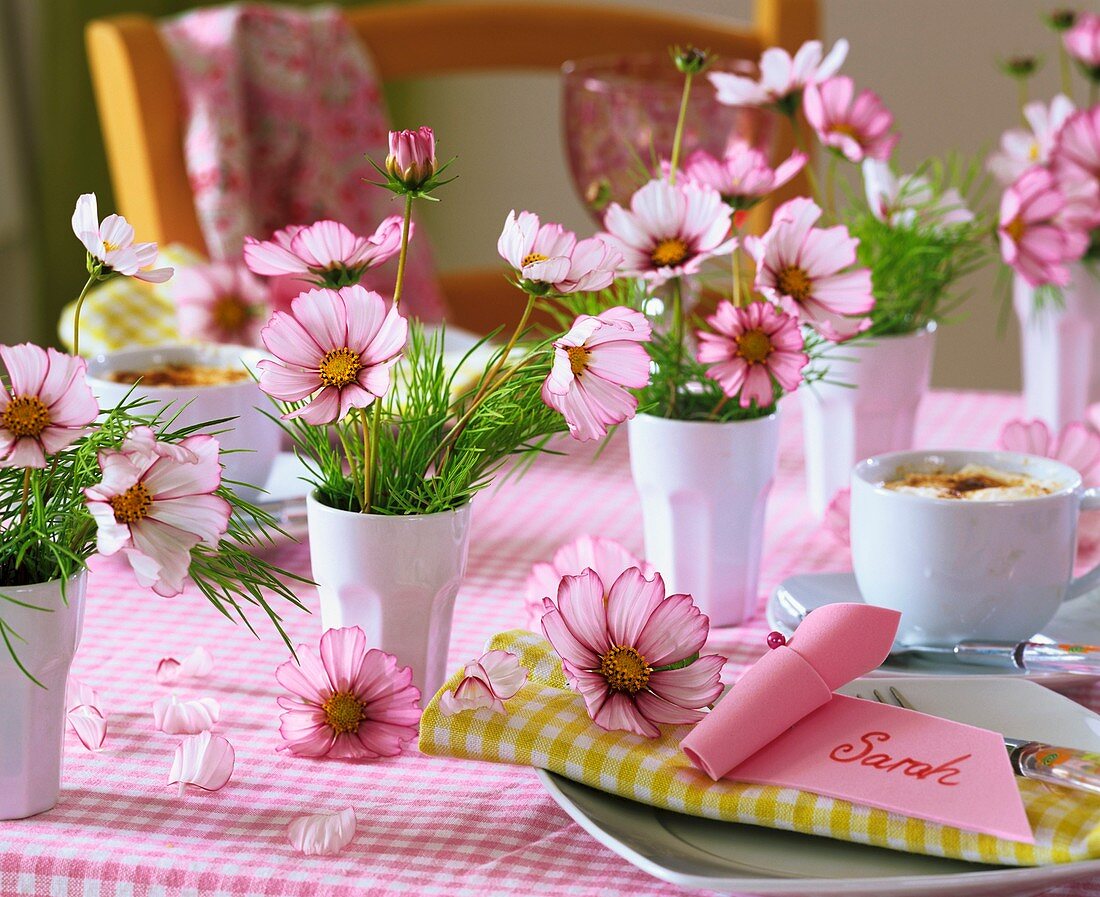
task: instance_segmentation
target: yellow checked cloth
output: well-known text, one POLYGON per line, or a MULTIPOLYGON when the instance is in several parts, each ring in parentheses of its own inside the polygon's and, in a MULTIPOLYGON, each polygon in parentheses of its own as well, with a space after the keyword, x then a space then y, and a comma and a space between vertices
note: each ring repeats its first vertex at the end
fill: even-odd
MULTIPOLYGON (((150 284, 131 277, 117 276, 90 288, 81 311, 81 354, 89 357, 131 347, 157 346, 180 341, 176 310, 163 284, 150 284)), ((172 245, 162 249, 157 260, 158 266, 170 266, 177 269, 206 263, 202 256, 181 245, 172 245)), ((75 301, 63 308, 58 326, 61 343, 71 352, 75 301)))
POLYGON ((1018 779, 1036 841, 1034 846, 973 833, 792 789, 709 780, 678 748, 690 727, 664 727, 660 739, 648 739, 628 733, 603 731, 590 720, 581 697, 568 689, 558 657, 542 636, 516 629, 493 637, 485 649, 512 651, 529 672, 528 681, 500 714, 486 709, 444 716, 438 707, 441 693, 454 689, 462 679, 458 671, 424 709, 418 746, 423 753, 542 768, 601 790, 655 806, 694 815, 801 832, 910 852, 995 864, 1019 866, 1058 863, 1100 857, 1100 800, 1018 779))

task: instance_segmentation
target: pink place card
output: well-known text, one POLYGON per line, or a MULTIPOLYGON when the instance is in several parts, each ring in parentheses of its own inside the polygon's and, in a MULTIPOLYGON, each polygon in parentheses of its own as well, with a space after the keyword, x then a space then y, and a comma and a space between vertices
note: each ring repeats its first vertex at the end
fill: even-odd
POLYGON ((732 781, 781 786, 804 790, 946 825, 1010 840, 1035 843, 1003 741, 997 733, 900 708, 834 694, 832 698, 725 775, 732 781))

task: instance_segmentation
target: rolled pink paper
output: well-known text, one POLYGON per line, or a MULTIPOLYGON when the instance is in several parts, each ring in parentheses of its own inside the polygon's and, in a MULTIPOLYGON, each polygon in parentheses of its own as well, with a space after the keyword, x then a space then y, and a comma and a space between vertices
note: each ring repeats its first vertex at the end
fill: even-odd
POLYGON ((810 612, 787 644, 769 652, 744 673, 712 711, 684 739, 680 746, 695 765, 717 781, 806 716, 829 701, 834 690, 876 668, 888 657, 901 615, 897 611, 856 603, 827 605, 810 612))

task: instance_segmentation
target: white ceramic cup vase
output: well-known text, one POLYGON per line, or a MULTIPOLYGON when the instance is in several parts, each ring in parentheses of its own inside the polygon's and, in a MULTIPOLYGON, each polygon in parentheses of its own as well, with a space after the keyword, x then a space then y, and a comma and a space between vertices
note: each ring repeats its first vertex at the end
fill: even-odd
POLYGON ((837 492, 848 487, 851 470, 858 461, 877 454, 912 448, 917 411, 930 383, 935 337, 935 326, 907 335, 879 337, 833 348, 826 357, 829 382, 818 382, 800 389, 807 483, 811 511, 820 519, 837 492))
POLYGON ((421 690, 423 707, 446 679, 448 650, 455 599, 465 574, 469 542, 470 506, 433 514, 404 516, 354 513, 327 507, 312 494, 306 499, 313 580, 318 584, 322 630, 358 626, 365 632, 368 646, 394 655, 401 665, 413 668, 413 683, 421 690))
POLYGON ((1039 310, 1035 306, 1035 291, 1018 274, 1014 279, 1013 291, 1014 303, 1021 330, 1021 357, 1026 413, 1029 418, 1040 418, 1057 432, 1069 422, 1086 420, 1089 405, 1100 399, 1100 365, 1092 360, 1100 339, 1100 276, 1080 265, 1071 267, 1072 281, 1062 292, 1062 304, 1049 300, 1039 310))
POLYGON ((86 576, 83 572, 67 582, 64 601, 60 581, 16 587, 0 587, 0 593, 14 601, 0 600, 0 617, 23 641, 13 639, 20 661, 42 686, 34 684, 18 667, 4 646, 0 645, 0 820, 22 819, 54 808, 60 795, 66 715, 66 687, 69 670, 80 639, 84 612, 86 576), (34 610, 12 602, 48 609, 34 610))
POLYGON ((642 507, 646 558, 663 576, 669 593, 688 593, 714 627, 737 625, 752 617, 758 608, 758 585, 767 499, 776 474, 778 457, 779 419, 777 414, 753 420, 732 422, 682 421, 642 414, 628 422, 631 469, 642 507))
POLYGON ((248 501, 258 501, 280 449, 282 428, 263 412, 275 413, 275 407, 251 377, 235 382, 197 387, 173 387, 137 385, 116 382, 108 378, 112 371, 138 371, 166 364, 192 364, 238 370, 245 367, 255 372, 256 363, 266 356, 258 350, 242 346, 206 344, 180 345, 122 350, 90 359, 88 367, 90 385, 104 410, 116 407, 133 388, 133 398, 144 397, 157 404, 138 412, 153 414, 162 406, 171 405, 170 414, 181 411, 173 426, 177 428, 228 418, 236 419, 215 427, 221 448, 225 479, 255 487, 236 490, 248 501))

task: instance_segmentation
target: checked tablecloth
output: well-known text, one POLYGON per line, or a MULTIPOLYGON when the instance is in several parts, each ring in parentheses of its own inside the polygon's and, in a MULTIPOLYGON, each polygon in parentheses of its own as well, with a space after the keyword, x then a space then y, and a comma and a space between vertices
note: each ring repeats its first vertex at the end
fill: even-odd
MULTIPOLYGON (((85 630, 73 674, 96 689, 110 725, 105 751, 92 755, 69 733, 62 798, 56 809, 30 820, 0 823, 0 894, 59 897, 285 895, 416 895, 424 897, 474 897, 478 895, 628 895, 636 897, 694 894, 651 878, 594 841, 566 816, 540 787, 532 770, 423 756, 411 748, 399 758, 368 763, 305 760, 279 753, 276 668, 288 655, 276 634, 255 615, 262 641, 219 616, 194 589, 169 601, 139 589, 122 564, 98 563, 90 580, 85 630), (159 658, 184 656, 201 645, 216 659, 211 677, 175 687, 181 697, 214 696, 223 706, 217 731, 234 743, 238 762, 232 781, 219 793, 178 796, 166 785, 177 738, 155 731, 151 704, 169 691, 153 676, 159 658), (286 824, 301 814, 336 811, 353 805, 359 821, 356 838, 339 857, 308 859, 286 841, 286 824)), ((488 636, 524 624, 523 584, 532 562, 549 559, 559 545, 584 532, 614 537, 641 554, 641 520, 628 469, 625 434, 620 434, 594 464, 592 448, 579 446, 567 456, 545 456, 523 479, 509 481, 476 499, 468 576, 457 603, 449 666, 477 656, 488 636)), ((769 505, 760 598, 794 572, 844 570, 849 551, 809 516, 805 500, 798 401, 785 407, 778 477, 769 505)), ((925 399, 918 427, 918 446, 993 448, 1003 423, 1022 411, 1015 396, 941 391, 925 399)), ((724 676, 728 681, 765 650, 766 623, 761 618, 744 627, 712 632, 710 647, 730 657, 724 676)), ((288 608, 286 623, 294 641, 317 645, 320 620, 288 608)), ((290 544, 273 557, 282 567, 308 574, 308 548, 290 544)), ((1099 880, 1049 892, 1060 897, 1100 897, 1099 880)), ((1093 707, 1100 706, 1100 690, 1085 687, 1072 695, 1093 707)), ((302 598, 316 610, 316 596, 307 588, 302 598)))

